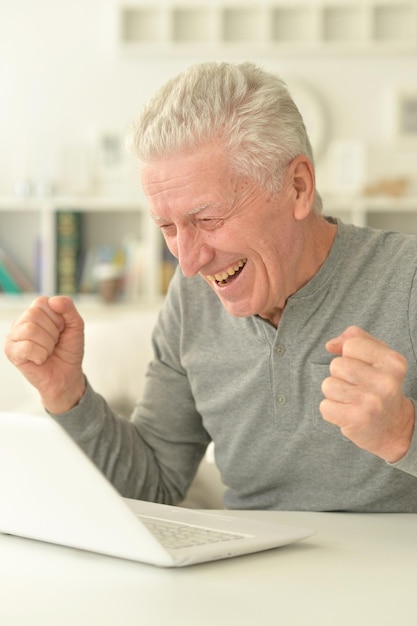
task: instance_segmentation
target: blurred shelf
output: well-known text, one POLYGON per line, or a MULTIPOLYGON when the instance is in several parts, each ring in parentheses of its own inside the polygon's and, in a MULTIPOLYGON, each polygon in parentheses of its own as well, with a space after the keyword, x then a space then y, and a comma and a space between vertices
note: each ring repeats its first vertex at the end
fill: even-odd
MULTIPOLYGON (((146 207, 137 199, 125 198, 56 196, 45 198, 30 198, 0 197, 0 248, 5 254, 7 259, 21 271, 33 287, 33 293, 11 294, 2 294, 2 306, 12 306, 20 297, 25 301, 39 294, 50 295, 61 292, 57 278, 60 244, 58 227, 60 216, 76 215, 81 225, 79 234, 64 232, 67 249, 73 244, 78 246, 74 259, 66 260, 74 265, 73 272, 80 286, 82 273, 88 270, 88 259, 98 260, 97 251, 107 254, 113 263, 114 255, 120 255, 121 274, 119 298, 124 305, 133 302, 145 306, 161 301, 162 293, 160 276, 164 260, 162 238, 149 216, 146 207)), ((88 290, 82 296, 85 302, 99 299, 97 291, 91 296, 88 290)), ((81 297, 77 290, 69 290, 68 295, 81 297)))
POLYGON ((417 8, 415 0, 309 0, 278 0, 260 1, 255 4, 225 0, 199 1, 194 3, 184 0, 160 0, 156 5, 147 0, 133 0, 119 6, 118 39, 121 48, 125 53, 144 54, 166 52, 174 53, 213 52, 223 55, 227 52, 238 51, 296 54, 311 52, 319 54, 340 52, 359 53, 409 53, 417 50, 417 8))

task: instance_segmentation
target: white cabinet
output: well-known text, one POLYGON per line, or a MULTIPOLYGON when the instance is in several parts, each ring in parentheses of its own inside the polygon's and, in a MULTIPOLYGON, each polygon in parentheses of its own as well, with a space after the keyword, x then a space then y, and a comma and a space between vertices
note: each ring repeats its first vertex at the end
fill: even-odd
POLYGON ((223 53, 241 50, 274 53, 333 53, 337 51, 362 52, 408 52, 417 50, 417 8, 415 0, 291 0, 267 0, 255 2, 237 2, 233 0, 203 0, 193 3, 189 0, 161 0, 157 4, 147 0, 133 0, 122 4, 119 9, 118 38, 123 51, 138 54, 165 51, 189 53, 193 49, 197 52, 223 53))
POLYGON ((57 290, 57 263, 59 242, 57 238, 57 223, 59 215, 76 212, 81 220, 81 253, 77 270, 79 281, 91 254, 97 260, 97 251, 108 250, 110 254, 121 252, 126 256, 120 260, 126 274, 121 276, 121 282, 126 281, 121 287, 120 299, 130 302, 156 303, 161 295, 160 273, 163 260, 163 243, 160 234, 149 217, 146 209, 134 200, 92 197, 53 197, 42 199, 0 198, 0 247, 30 281, 35 293, 54 294, 57 290), (125 284, 127 280, 132 281, 128 292, 125 284), (134 260, 127 258, 129 253, 137 255, 134 260))

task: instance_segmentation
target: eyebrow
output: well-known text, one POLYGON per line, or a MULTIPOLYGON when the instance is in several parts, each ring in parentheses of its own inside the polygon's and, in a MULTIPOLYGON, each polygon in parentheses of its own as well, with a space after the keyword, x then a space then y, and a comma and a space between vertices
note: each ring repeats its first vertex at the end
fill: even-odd
POLYGON ((212 208, 219 208, 220 206, 219 204, 213 203, 204 203, 200 205, 198 205, 194 208, 187 211, 185 215, 186 217, 197 214, 198 213, 204 210, 212 208))
POLYGON ((151 212, 150 213, 150 217, 156 222, 160 222, 164 221, 164 218, 156 215, 151 212))
MULTIPOLYGON (((189 210, 185 213, 185 217, 189 217, 195 215, 204 210, 212 208, 220 208, 221 205, 216 203, 203 203, 189 210)), ((164 222, 166 218, 150 213, 152 219, 157 222, 164 222)))

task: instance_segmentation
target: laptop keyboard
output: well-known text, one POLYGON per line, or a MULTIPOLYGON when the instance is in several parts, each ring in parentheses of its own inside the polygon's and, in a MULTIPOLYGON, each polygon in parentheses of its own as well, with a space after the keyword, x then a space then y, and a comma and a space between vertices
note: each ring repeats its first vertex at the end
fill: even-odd
POLYGON ((166 549, 179 549, 219 542, 241 539, 244 535, 237 534, 209 529, 201 527, 158 519, 139 516, 141 520, 166 549))

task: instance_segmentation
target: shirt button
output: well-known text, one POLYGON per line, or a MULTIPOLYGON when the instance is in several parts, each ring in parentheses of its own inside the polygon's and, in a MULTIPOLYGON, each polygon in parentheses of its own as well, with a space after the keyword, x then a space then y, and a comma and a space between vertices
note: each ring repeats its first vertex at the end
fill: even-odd
POLYGON ((275 347, 275 351, 279 356, 283 356, 284 355, 286 350, 284 345, 280 344, 279 344, 275 347))
POLYGON ((277 396, 277 400, 280 405, 282 405, 286 404, 287 400, 286 396, 282 394, 281 394, 277 396))

